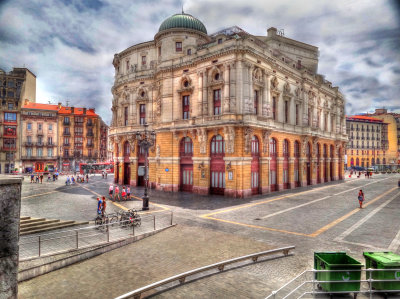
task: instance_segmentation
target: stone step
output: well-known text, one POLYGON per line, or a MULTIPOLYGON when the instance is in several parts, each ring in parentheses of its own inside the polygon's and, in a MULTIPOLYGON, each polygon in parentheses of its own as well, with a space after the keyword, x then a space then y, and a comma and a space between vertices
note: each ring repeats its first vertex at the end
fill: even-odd
POLYGON ((55 223, 46 223, 40 224, 33 226, 21 228, 20 232, 25 232, 35 230, 37 229, 48 228, 54 227, 61 223, 68 224, 74 223, 76 221, 70 220, 69 221, 65 221, 61 222, 62 221, 55 223))
POLYGON ((30 219, 32 217, 25 216, 21 216, 20 219, 21 221, 30 219))
POLYGON ((26 220, 20 221, 20 225, 21 224, 33 223, 43 221, 47 219, 43 218, 31 218, 26 220))
POLYGON ((60 220, 58 219, 45 219, 45 220, 37 222, 25 223, 21 223, 20 225, 20 229, 23 230, 26 228, 36 226, 40 226, 44 224, 54 223, 56 222, 60 222, 60 220))
POLYGON ((59 221, 61 222, 54 223, 52 226, 48 227, 39 227, 32 230, 25 231, 21 231, 20 234, 21 235, 25 235, 37 233, 41 232, 50 231, 55 229, 59 229, 73 226, 84 225, 90 223, 88 222, 84 222, 66 221, 59 221))

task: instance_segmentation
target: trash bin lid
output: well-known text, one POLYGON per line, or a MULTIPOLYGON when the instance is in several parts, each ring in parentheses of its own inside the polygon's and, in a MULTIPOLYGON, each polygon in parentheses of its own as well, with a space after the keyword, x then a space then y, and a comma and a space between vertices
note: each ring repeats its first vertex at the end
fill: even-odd
POLYGON ((400 266, 400 255, 398 255, 392 252, 364 252, 363 254, 364 256, 374 260, 377 262, 381 263, 386 266, 400 266))

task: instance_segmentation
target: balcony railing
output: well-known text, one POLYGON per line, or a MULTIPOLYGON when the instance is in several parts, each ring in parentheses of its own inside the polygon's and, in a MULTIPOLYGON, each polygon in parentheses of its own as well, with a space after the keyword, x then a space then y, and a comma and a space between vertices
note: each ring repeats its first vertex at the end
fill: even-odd
POLYGON ((88 147, 94 147, 94 144, 93 143, 89 144, 89 143, 85 145, 88 147))
POLYGON ((38 130, 37 133, 38 136, 43 135, 43 133, 44 135, 43 130, 38 130))
POLYGON ((90 136, 94 136, 94 133, 93 132, 89 132, 85 135, 90 136))
POLYGON ((75 122, 75 124, 74 122, 75 126, 81 126, 79 127, 83 126, 83 122, 75 122))
POLYGON ((64 131, 63 134, 65 136, 69 136, 72 134, 69 132, 64 131))
POLYGON ((57 159, 57 156, 39 156, 29 155, 31 156, 27 155, 29 156, 22 156, 21 159, 24 160, 42 160, 57 159))
POLYGON ((2 147, 2 149, 1 147, 2 151, 15 151, 18 149, 15 147, 2 147))
POLYGON ((34 145, 34 143, 32 142, 27 142, 23 143, 24 146, 28 146, 29 147, 34 145))
POLYGON ((68 143, 64 143, 63 146, 70 146, 72 144, 68 143))
POLYGON ((94 123, 90 122, 91 123, 88 122, 86 123, 87 127, 93 127, 94 125, 94 123))
POLYGON ((68 126, 72 123, 64 121, 63 124, 63 125, 68 126))
POLYGON ((35 145, 41 147, 45 146, 44 145, 44 142, 36 142, 35 145))

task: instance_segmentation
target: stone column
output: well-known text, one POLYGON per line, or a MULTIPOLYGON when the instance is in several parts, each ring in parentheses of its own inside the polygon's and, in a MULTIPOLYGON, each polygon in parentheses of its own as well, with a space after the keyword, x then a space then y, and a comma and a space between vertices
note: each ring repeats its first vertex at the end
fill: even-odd
POLYGON ((277 157, 277 178, 278 190, 283 190, 283 162, 284 158, 282 157, 277 157))
POLYGON ((198 97, 197 106, 198 104, 197 111, 197 116, 199 117, 203 115, 203 71, 199 71, 197 74, 198 76, 198 97))
POLYGON ((331 174, 330 170, 331 158, 326 158, 326 160, 325 158, 326 164, 327 168, 326 166, 327 176, 327 180, 329 183, 332 179, 330 174, 331 174))
POLYGON ((333 168, 334 166, 333 171, 333 180, 339 180, 339 158, 335 158, 337 157, 333 158, 333 168))
POLYGON ((314 157, 312 158, 311 159, 311 184, 313 185, 317 184, 317 159, 318 158, 314 157))
POLYGON ((307 158, 303 157, 301 158, 299 158, 299 174, 301 186, 307 186, 307 168, 306 164, 307 158))
POLYGON ((236 75, 236 101, 237 105, 236 109, 236 113, 241 114, 243 114, 243 101, 244 103, 243 96, 243 70, 242 65, 243 63, 241 59, 240 58, 237 62, 236 75))
POLYGON ((230 108, 230 104, 229 85, 229 65, 227 62, 224 66, 223 79, 224 79, 223 96, 223 109, 222 113, 224 114, 229 113, 230 108))
POLYGON ((230 100, 230 106, 229 111, 232 113, 236 113, 236 79, 235 64, 233 63, 232 62, 229 66, 230 73, 229 77, 230 83, 230 88, 229 92, 230 100))
POLYGON ((261 184, 260 182, 261 192, 263 194, 270 193, 269 173, 269 166, 271 158, 269 157, 262 157, 260 158, 261 172, 261 184))
POLYGON ((204 71, 203 73, 202 84, 202 88, 203 106, 202 104, 203 111, 202 115, 204 116, 208 116, 209 115, 208 110, 208 101, 207 84, 207 71, 204 71))
POLYGON ((0 298, 17 298, 18 294, 18 276, 19 254, 19 231, 20 219, 21 197, 21 187, 23 178, 3 176, 0 177, 0 232, 1 230, 0 239, 0 298))
POLYGON ((264 77, 264 86, 262 96, 262 116, 266 117, 270 117, 270 109, 271 111, 270 104, 270 77, 265 71, 263 75, 264 77))
POLYGON ((249 98, 247 104, 248 113, 254 114, 255 110, 254 109, 254 94, 253 77, 253 73, 254 67, 250 65, 248 70, 249 92, 249 98))

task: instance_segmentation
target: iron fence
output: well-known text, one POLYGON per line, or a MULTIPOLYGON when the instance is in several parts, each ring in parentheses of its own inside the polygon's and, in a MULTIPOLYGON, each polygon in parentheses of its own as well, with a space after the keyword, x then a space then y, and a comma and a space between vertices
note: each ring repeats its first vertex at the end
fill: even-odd
POLYGON ((59 231, 45 234, 38 234, 20 237, 19 248, 20 261, 76 250, 117 241, 140 235, 164 228, 172 225, 173 217, 172 211, 162 211, 152 214, 140 214, 141 220, 140 225, 133 225, 130 220, 122 221, 94 226, 92 225, 86 227, 70 230, 59 231))

